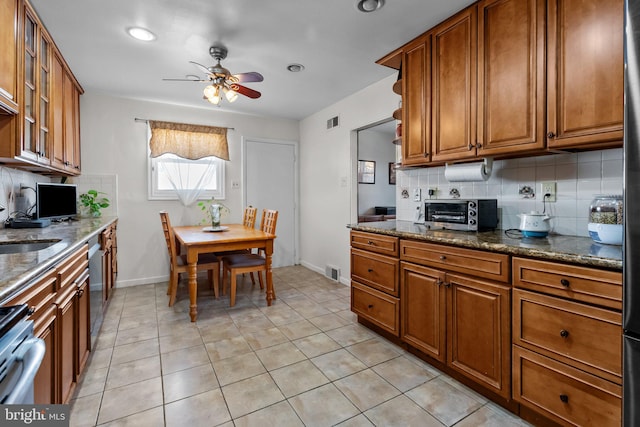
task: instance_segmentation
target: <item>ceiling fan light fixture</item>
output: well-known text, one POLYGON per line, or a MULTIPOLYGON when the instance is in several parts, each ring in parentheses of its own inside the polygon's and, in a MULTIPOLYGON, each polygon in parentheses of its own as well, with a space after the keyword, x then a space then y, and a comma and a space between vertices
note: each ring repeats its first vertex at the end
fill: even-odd
POLYGON ((238 96, 238 94, 233 90, 226 87, 225 88, 224 86, 223 91, 228 102, 232 103, 237 100, 238 96))
POLYGON ((384 0, 358 0, 356 4, 356 8, 360 11, 366 13, 373 12, 382 8, 384 4, 384 0))
POLYGON ((141 41, 153 41, 157 38, 155 34, 148 30, 144 28, 140 27, 130 27, 126 29, 128 35, 134 38, 141 41))

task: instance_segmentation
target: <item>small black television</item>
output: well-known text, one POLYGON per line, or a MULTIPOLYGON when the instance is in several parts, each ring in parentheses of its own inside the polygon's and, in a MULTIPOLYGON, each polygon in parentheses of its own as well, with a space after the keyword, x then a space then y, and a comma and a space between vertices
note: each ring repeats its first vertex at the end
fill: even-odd
POLYGON ((77 186, 73 184, 41 183, 36 183, 36 219, 63 219, 72 218, 77 215, 77 186))

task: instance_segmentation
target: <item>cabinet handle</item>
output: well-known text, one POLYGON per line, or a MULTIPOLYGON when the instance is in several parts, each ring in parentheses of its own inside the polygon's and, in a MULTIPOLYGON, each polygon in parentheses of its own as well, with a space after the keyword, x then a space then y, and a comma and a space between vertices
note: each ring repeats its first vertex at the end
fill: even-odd
POLYGON ((366 270, 370 273, 371 273, 375 270, 371 269, 366 270))
POLYGON ((560 336, 564 338, 567 338, 569 335, 569 331, 563 329, 563 330, 560 331, 560 336))
POLYGON ((446 260, 446 256, 445 255, 441 255, 439 258, 440 258, 440 260, 444 261, 446 260))
POLYGON ((564 403, 568 403, 569 397, 567 395, 563 394, 562 394, 559 396, 561 401, 564 403))
POLYGON ((373 304, 369 304, 368 307, 368 309, 372 309, 373 308, 373 304))
POLYGON ((436 282, 436 284, 438 287, 442 285, 444 283, 439 279, 437 279, 436 282))
POLYGON ((565 287, 569 287, 570 285, 570 284, 569 280, 565 279, 561 279, 561 282, 560 280, 561 285, 565 287))
POLYGON ((79 297, 83 297, 82 296, 84 293, 84 289, 79 289, 77 293, 78 298, 79 297))
POLYGON ((36 307, 34 306, 30 306, 28 310, 27 315, 32 315, 36 311, 36 307))
POLYGON ((429 152, 425 152, 424 154, 423 152, 423 155, 425 158, 429 156, 431 154, 429 152))
POLYGON ((369 240, 368 243, 370 245, 374 245, 375 243, 373 241, 369 240))
POLYGON ((471 143, 468 144, 468 149, 469 151, 473 149, 474 147, 475 146, 471 143))
POLYGON ((556 138, 554 137, 556 136, 554 132, 550 132, 547 134, 547 138, 550 139, 556 138))
POLYGON ((451 283, 449 282, 445 282, 444 285, 445 283, 445 287, 449 288, 451 287, 451 283))

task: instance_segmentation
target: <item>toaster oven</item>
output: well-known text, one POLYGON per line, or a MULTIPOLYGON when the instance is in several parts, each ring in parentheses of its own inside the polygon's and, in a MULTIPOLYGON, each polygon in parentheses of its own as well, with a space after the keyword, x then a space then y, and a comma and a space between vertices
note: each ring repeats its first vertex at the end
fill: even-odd
POLYGON ((497 199, 445 199, 437 200, 431 199, 425 201, 425 207, 424 211, 425 225, 430 229, 442 229, 468 231, 479 231, 495 229, 498 223, 498 216, 497 199))

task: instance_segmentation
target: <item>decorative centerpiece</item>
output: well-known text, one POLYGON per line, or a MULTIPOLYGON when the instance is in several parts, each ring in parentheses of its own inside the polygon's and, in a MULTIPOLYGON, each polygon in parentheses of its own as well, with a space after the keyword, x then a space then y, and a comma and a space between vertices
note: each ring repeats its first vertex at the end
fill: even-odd
POLYGON ((202 201, 198 202, 198 205, 203 213, 204 213, 204 217, 200 224, 210 223, 213 230, 221 228, 221 218, 224 213, 231 212, 225 205, 218 201, 213 198, 208 201, 202 201))

